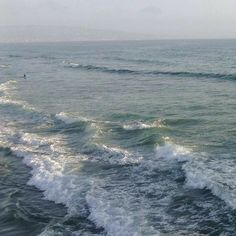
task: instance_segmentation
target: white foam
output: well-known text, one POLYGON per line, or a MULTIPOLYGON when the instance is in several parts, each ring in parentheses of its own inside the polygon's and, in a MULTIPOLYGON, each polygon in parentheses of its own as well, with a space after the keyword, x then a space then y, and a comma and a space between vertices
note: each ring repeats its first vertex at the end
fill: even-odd
POLYGON ((13 89, 14 87, 15 89, 15 84, 18 82, 14 80, 10 80, 4 83, 0 84, 0 91, 6 92, 13 89))
POLYGON ((144 231, 146 235, 153 235, 158 236, 159 232, 148 225, 145 219, 145 215, 142 208, 136 208, 135 212, 128 208, 130 203, 128 198, 127 202, 123 202, 119 196, 113 197, 110 196, 111 193, 107 192, 96 186, 97 184, 96 182, 91 186, 93 186, 86 196, 86 200, 89 206, 90 212, 89 219, 93 221, 98 227, 102 227, 106 230, 107 236, 131 236, 129 235, 137 236, 142 236, 144 231))
MULTIPOLYGON (((129 199, 128 193, 124 202, 119 202, 119 195, 115 192, 109 192, 97 187, 100 181, 92 178, 89 174, 83 174, 82 170, 83 164, 79 161, 84 160, 82 156, 68 156, 69 151, 67 151, 62 137, 54 137, 46 138, 31 134, 21 132, 18 136, 19 143, 12 141, 11 149, 18 156, 23 157, 23 162, 32 168, 29 184, 35 186, 43 191, 46 199, 51 200, 55 202, 64 204, 68 209, 69 214, 75 215, 87 210, 83 208, 86 205, 84 201, 86 200, 90 211, 89 219, 93 221, 99 227, 103 227, 106 231, 108 236, 125 236, 132 235, 136 236, 143 235, 143 231, 147 235, 159 235, 159 233, 146 224, 144 212, 138 212, 132 203, 138 199, 129 199), (48 149, 43 149, 45 145, 49 147, 48 149)), ((173 161, 186 162, 183 166, 186 176, 186 186, 197 188, 208 188, 216 195, 227 202, 231 206, 235 209, 236 203, 236 197, 234 189, 236 189, 235 184, 230 178, 230 172, 235 173, 233 167, 229 170, 227 182, 217 176, 218 172, 214 170, 208 170, 206 163, 199 164, 199 160, 195 161, 193 153, 188 149, 170 142, 167 138, 164 146, 158 146, 156 150, 156 156, 151 159, 146 160, 138 155, 118 147, 110 147, 107 145, 100 145, 100 150, 102 155, 98 155, 102 161, 106 160, 112 164, 121 164, 138 163, 142 164, 138 168, 142 168, 146 164, 151 165, 146 174, 150 173, 150 168, 159 166, 161 162, 165 162, 167 166, 173 161)), ((171 188, 175 190, 175 186, 171 187, 171 183, 167 182, 159 183, 154 186, 146 185, 152 187, 154 192, 165 189, 170 196, 171 188)), ((64 119, 68 121, 67 113, 59 113, 59 119, 64 119)), ((159 202, 164 201, 161 206, 165 207, 168 202, 164 196, 159 202)), ((9 135, 14 135, 12 130, 5 129, 4 132, 9 135)), ((160 206, 160 214, 164 215, 162 211, 160 206)), ((143 173, 139 170, 139 175, 143 173)), ((140 205, 141 210, 144 205, 140 205)), ((152 191, 150 188, 145 190, 152 191)), ((122 194, 124 195, 126 190, 122 194)))
MULTIPOLYGON (((80 201, 79 194, 84 192, 84 185, 79 182, 86 183, 86 178, 83 182, 83 177, 72 173, 76 167, 76 174, 81 166, 80 161, 85 159, 81 157, 68 156, 69 151, 63 150, 64 143, 60 141, 60 137, 54 137, 50 139, 41 138, 35 135, 28 134, 24 134, 18 137, 18 143, 15 138, 7 140, 13 140, 13 142, 10 146, 13 153, 17 156, 23 158, 23 163, 32 168, 31 172, 32 176, 28 182, 29 185, 33 185, 44 192, 45 198, 56 203, 62 203, 67 207, 70 214, 77 214, 84 206, 79 203, 80 201), (41 146, 48 145, 48 150, 41 146), (67 171, 66 168, 69 164, 71 168, 70 167, 67 171)), ((13 136, 17 138, 17 135, 13 136)))
POLYGON ((39 146, 44 145, 48 145, 52 143, 52 140, 48 139, 50 138, 40 137, 34 134, 30 133, 23 133, 21 139, 22 142, 28 144, 28 145, 39 146))
POLYGON ((186 186, 193 188, 197 188, 202 189, 206 188, 210 190, 213 194, 226 202, 226 204, 236 210, 236 183, 235 178, 236 174, 235 163, 233 160, 225 160, 221 161, 213 160, 207 163, 203 160, 200 160, 188 162, 182 167, 185 172, 186 178, 186 186))
POLYGON ((18 105, 26 108, 26 105, 23 103, 25 102, 13 100, 5 96, 4 97, 0 97, 0 103, 3 104, 9 104, 18 105))
POLYGON ((20 101, 14 100, 7 96, 4 96, 0 97, 0 104, 9 105, 14 105, 19 106, 26 110, 33 111, 37 111, 36 109, 24 101, 20 101))
POLYGON ((0 64, 0 68, 8 68, 10 66, 5 64, 0 64))
MULTIPOLYGON (((223 200, 229 206, 234 209, 236 209, 236 186, 235 175, 236 177, 235 161, 228 159, 222 158, 222 160, 213 159, 210 161, 206 154, 192 153, 191 150, 175 144, 167 142, 164 146, 158 146, 156 153, 158 159, 162 159, 167 166, 172 165, 170 161, 177 161, 183 163, 182 168, 185 173, 186 179, 186 187, 201 189, 205 188, 210 190, 216 196, 223 200)), ((155 162, 149 161, 150 168, 155 168, 155 162)), ((156 165, 163 167, 162 163, 158 162, 156 165)))
POLYGON ((134 130, 143 129, 156 128, 160 128, 165 127, 165 125, 163 121, 161 120, 156 120, 158 121, 151 122, 147 122, 145 123, 140 121, 129 123, 127 123, 123 125, 123 129, 128 130, 134 130))
POLYGON ((90 161, 98 161, 107 162, 111 164, 116 164, 121 165, 140 163, 143 157, 137 153, 132 153, 128 151, 118 147, 113 147, 106 145, 102 144, 102 145, 94 143, 95 144, 86 145, 83 150, 85 153, 89 153, 90 158, 91 157, 90 161))
POLYGON ((136 153, 136 154, 131 153, 126 150, 116 147, 109 147, 105 145, 102 145, 102 150, 103 148, 104 153, 103 157, 105 157, 109 158, 109 162, 112 164, 131 164, 138 163, 142 160, 142 156, 136 153))
MULTIPOLYGON (((20 143, 11 148, 16 156, 23 157, 23 162, 28 166, 32 168, 31 172, 32 176, 28 183, 35 186, 44 192, 44 195, 46 199, 54 201, 56 203, 63 203, 68 209, 68 214, 75 215, 88 211, 84 208, 86 205, 86 201, 89 206, 90 212, 89 219, 96 223, 97 227, 103 227, 110 236, 142 235, 141 230, 145 229, 136 224, 132 211, 116 206, 116 202, 109 201, 109 197, 113 198, 110 192, 97 191, 98 181, 97 179, 93 179, 91 176, 80 173, 80 169, 83 165, 79 161, 84 159, 77 157, 68 157, 68 151, 65 156, 60 150, 52 148, 52 153, 44 154, 35 151, 35 146, 40 147, 41 143, 39 137, 29 134, 25 134, 21 137, 19 137, 20 143)), ((111 148, 104 145, 103 149, 110 153, 108 156, 116 154, 118 156, 122 156, 121 162, 126 163, 130 155, 127 151, 117 148, 111 148)), ((53 231, 45 229, 41 235, 50 235, 53 231)), ((49 140, 43 140, 43 143, 50 144, 49 140)), ((148 226, 146 230, 151 232, 151 228, 148 226)), ((140 221, 144 225, 144 220, 140 221)), ((53 142, 52 146, 54 147, 55 143, 53 142)), ((151 235, 159 235, 157 234, 148 234, 151 235)), ((141 212, 139 217, 142 216, 141 212)))
POLYGON ((72 124, 79 121, 88 121, 88 119, 83 117, 71 117, 70 114, 63 112, 61 112, 55 115, 55 117, 59 120, 63 121, 66 124, 72 124))
POLYGON ((77 67, 81 64, 75 63, 69 62, 71 63, 67 63, 72 67, 77 67))
MULTIPOLYGON (((88 214, 86 207, 86 200, 91 212, 89 218, 95 222, 99 226, 104 227, 107 232, 107 235, 121 236, 130 235, 142 235, 134 220, 132 213, 127 210, 115 206, 113 202, 109 202, 103 199, 104 194, 100 191, 100 195, 96 195, 94 188, 99 183, 88 175, 84 175, 80 170, 83 164, 79 161, 84 159, 83 158, 71 156, 73 157, 68 156, 68 151, 64 153, 61 149, 63 148, 63 141, 61 142, 59 137, 44 138, 30 133, 16 133, 11 134, 14 138, 8 138, 9 143, 12 151, 16 156, 23 158, 23 162, 28 166, 31 167, 31 173, 32 175, 28 183, 29 185, 33 185, 44 192, 45 199, 64 204, 68 209, 68 214, 75 215, 84 213, 88 214), (43 145, 47 145, 51 148, 44 152, 40 151, 43 145), (130 215, 126 216, 128 212, 130 215)), ((114 152, 120 153, 121 151, 125 155, 130 155, 126 151, 114 148, 109 148, 105 146, 104 149, 108 150, 114 154, 114 152)), ((40 235, 53 235, 54 231, 46 228, 40 235)), ((109 192, 105 197, 109 198, 109 192)))
MULTIPOLYGON (((67 156, 69 152, 64 149, 60 138, 54 138, 48 139, 36 136, 35 134, 24 133, 19 136, 19 143, 13 142, 12 150, 16 155, 24 158, 24 163, 32 168, 32 177, 28 183, 34 185, 44 191, 45 198, 56 202, 65 204, 68 208, 68 212, 75 214, 79 211, 78 206, 82 207, 79 202, 82 198, 79 197, 81 192, 85 192, 86 188, 91 185, 90 178, 67 173, 64 168, 70 161, 75 162, 75 157, 71 158, 67 156), (41 153, 35 149, 43 145, 49 145, 51 153, 41 153)), ((195 159, 195 155, 190 150, 175 144, 165 139, 167 143, 163 146, 158 146, 156 150, 156 156, 158 160, 162 160, 169 165, 171 161, 186 162, 182 167, 186 176, 186 187, 205 189, 206 188, 212 191, 212 193, 226 202, 231 208, 236 209, 236 185, 233 176, 236 176, 235 167, 235 163, 226 162, 222 163, 215 160, 206 163, 204 159, 198 158, 195 159), (215 169, 217 166, 219 169, 215 169)), ((134 230, 132 223, 132 215, 128 216, 124 209, 115 208, 111 203, 104 202, 104 198, 99 199, 92 190, 87 196, 86 199, 90 207, 91 212, 90 219, 94 221, 99 226, 103 226, 112 235, 123 235, 116 232, 129 232, 128 230, 134 230), (122 229, 121 223, 124 221, 131 223, 124 224, 122 229), (126 215, 129 218, 125 219, 126 215), (110 218, 113 222, 112 224, 110 218)), ((140 157, 120 148, 102 145, 102 161, 107 160, 113 164, 141 163, 150 165, 149 171, 156 166, 161 166, 160 162, 155 162, 155 160, 144 160, 140 157)), ((3 125, 1 128, 1 135, 15 136, 13 130, 3 125)), ((80 165, 78 162, 76 165, 78 170, 80 165)), ((80 157, 78 159, 82 160, 84 158, 80 157)), ((1 136, 1 142, 4 141, 1 136)))
POLYGON ((12 99, 11 95, 12 89, 13 91, 16 87, 17 81, 13 80, 10 80, 4 83, 0 84, 0 92, 4 93, 3 94, 3 96, 0 96, 0 103, 3 104, 10 104, 20 106, 25 109, 27 110, 31 110, 35 111, 35 108, 31 106, 27 103, 26 102, 12 99))
POLYGON ((192 155, 190 151, 182 146, 178 145, 168 142, 166 142, 166 144, 162 146, 158 146, 156 150, 156 154, 158 158, 165 158, 168 160, 176 160, 182 162, 182 161, 186 161, 190 160, 191 155, 192 155))

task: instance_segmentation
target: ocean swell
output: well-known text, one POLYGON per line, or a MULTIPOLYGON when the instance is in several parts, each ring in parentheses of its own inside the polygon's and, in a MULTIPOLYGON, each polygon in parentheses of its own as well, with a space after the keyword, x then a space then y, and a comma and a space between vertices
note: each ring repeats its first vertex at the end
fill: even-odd
POLYGON ((179 77, 185 77, 202 78, 223 79, 236 80, 236 74, 232 74, 214 73, 200 72, 180 71, 168 71, 154 70, 150 71, 146 70, 134 70, 130 69, 112 68, 104 66, 91 65, 89 64, 87 65, 75 63, 68 63, 67 62, 66 67, 70 68, 74 68, 81 69, 89 71, 94 71, 108 73, 124 74, 145 75, 163 75, 179 77))

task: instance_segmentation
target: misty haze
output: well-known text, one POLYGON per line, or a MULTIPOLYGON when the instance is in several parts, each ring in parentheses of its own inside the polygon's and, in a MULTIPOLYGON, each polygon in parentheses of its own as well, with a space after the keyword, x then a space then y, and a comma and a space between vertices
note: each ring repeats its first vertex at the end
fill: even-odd
POLYGON ((146 1, 138 0, 123 1, 113 0, 44 0, 0 0, 0 41, 6 42, 21 41, 67 41, 90 40, 141 39, 167 39, 220 38, 234 38, 236 35, 236 13, 235 15, 236 3, 234 0, 211 0, 207 1, 203 0, 180 0, 176 1, 168 0, 150 0, 146 1))

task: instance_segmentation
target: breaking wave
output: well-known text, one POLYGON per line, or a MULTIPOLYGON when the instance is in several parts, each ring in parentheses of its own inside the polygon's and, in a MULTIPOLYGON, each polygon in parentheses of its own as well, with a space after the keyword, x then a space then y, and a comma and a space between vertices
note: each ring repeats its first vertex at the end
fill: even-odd
POLYGON ((123 124, 123 129, 128 130, 135 130, 142 129, 157 128, 161 128, 165 127, 165 122, 161 120, 155 120, 157 121, 149 122, 140 122, 142 121, 131 122, 123 124))
POLYGON ((68 114, 64 112, 61 112, 55 115, 56 119, 57 119, 65 123, 66 124, 71 124, 82 121, 88 121, 90 120, 84 117, 72 117, 68 114))
POLYGON ((0 64, 0 68, 9 68, 10 66, 11 65, 4 64, 0 64))
POLYGON ((236 181, 234 177, 236 176, 235 161, 231 160, 225 161, 227 160, 222 161, 216 160, 206 164, 203 160, 194 161, 188 162, 182 167, 185 172, 186 178, 186 185, 190 187, 195 188, 203 189, 205 188, 210 190, 216 196, 225 201, 228 206, 235 210, 236 208, 236 181))
MULTIPOLYGON (((168 165, 167 166, 171 165, 171 161, 176 161, 182 163, 182 170, 184 171, 186 179, 185 183, 187 187, 201 189, 207 189, 211 190, 212 194, 223 200, 229 206, 233 209, 236 209, 236 183, 234 177, 232 180, 232 176, 236 176, 235 165, 235 161, 231 160, 226 161, 218 160, 214 160, 209 161, 207 156, 201 156, 200 154, 194 153, 187 149, 181 146, 169 143, 167 143, 163 146, 157 147, 156 156, 167 161, 164 163, 168 165)), ((153 163, 150 164, 153 165, 153 163)))
POLYGON ((23 101, 16 100, 12 98, 11 94, 14 89, 16 89, 17 81, 13 80, 10 80, 4 83, 0 84, 0 104, 10 105, 14 105, 19 106, 25 109, 30 110, 35 110, 35 108, 31 106, 27 103, 23 101))
POLYGON ((6 82, 1 84, 0 85, 0 91, 5 92, 6 92, 12 89, 13 87, 14 89, 14 85, 18 82, 14 80, 10 80, 6 82))
MULTIPOLYGON (((130 206, 134 207, 131 199, 127 199, 126 206, 121 205, 118 201, 113 198, 113 194, 118 194, 117 190, 113 193, 103 188, 97 173, 83 173, 83 163, 93 160, 108 167, 107 163, 114 165, 125 165, 134 164, 132 172, 138 175, 143 175, 142 168, 147 166, 147 175, 157 168, 161 170, 169 170, 175 168, 174 164, 179 163, 184 171, 186 178, 186 186, 197 188, 206 188, 211 190, 213 194, 217 196, 223 200, 234 209, 236 205, 235 200, 235 182, 228 177, 228 183, 215 172, 205 167, 204 162, 199 162, 198 156, 188 149, 170 142, 165 141, 165 145, 156 147, 156 156, 149 159, 145 159, 136 153, 132 153, 117 147, 110 147, 107 145, 96 144, 93 148, 88 147, 87 151, 80 155, 74 156, 68 147, 63 136, 59 135, 52 135, 49 137, 45 137, 30 133, 16 131, 3 126, 0 133, 5 133, 5 140, 8 144, 12 152, 17 156, 23 158, 23 162, 28 166, 32 168, 31 173, 31 177, 28 184, 33 185, 43 191, 46 199, 63 204, 68 208, 68 215, 83 215, 95 223, 97 227, 103 227, 108 235, 122 236, 125 235, 142 235, 142 233, 136 224, 136 216, 140 222, 144 212, 134 212, 129 210, 130 206)), ((146 227, 145 232, 149 232, 149 235, 159 235, 158 231, 151 228, 143 221, 142 230, 146 227)), ((144 175, 142 179, 146 181, 146 177, 144 175)), ((164 188, 165 181, 161 187, 159 188, 164 188)), ((233 172, 233 167, 229 171, 233 172)))
MULTIPOLYGON (((99 227, 103 227, 109 235, 123 236, 124 235, 141 235, 138 230, 135 223, 134 217, 131 213, 127 216, 128 211, 121 207, 115 207, 113 201, 109 203, 110 193, 98 188, 99 180, 91 173, 90 175, 83 173, 83 162, 91 160, 89 156, 84 155, 72 156, 68 155, 72 152, 68 151, 63 137, 59 135, 53 135, 49 137, 45 137, 30 133, 21 132, 18 130, 3 128, 0 133, 5 135, 1 138, 6 141, 11 151, 15 156, 23 158, 23 162, 31 168, 31 177, 27 184, 35 186, 43 192, 45 199, 64 204, 68 209, 68 214, 72 216, 80 215, 87 217, 99 227), (90 209, 88 210, 86 206, 90 209)), ((141 160, 132 160, 133 156, 128 151, 117 148, 113 148, 103 145, 100 148, 99 155, 101 155, 100 162, 105 164, 108 159, 110 164, 126 164, 136 162, 141 160)), ((47 227, 41 235, 47 234, 47 227)))
POLYGON ((90 160, 95 161, 107 162, 110 164, 115 165, 119 165, 136 164, 141 162, 142 158, 138 153, 132 153, 128 151, 118 147, 110 147, 104 144, 100 144, 92 143, 91 144, 85 145, 83 148, 83 153, 87 155, 90 160))
POLYGON ((65 123, 66 124, 71 124, 79 122, 88 122, 96 124, 97 123, 98 124, 117 125, 122 126, 123 129, 129 131, 134 130, 156 128, 162 128, 166 126, 165 121, 160 119, 153 121, 139 121, 123 122, 119 122, 103 121, 95 120, 84 117, 78 115, 74 115, 69 113, 63 112, 61 112, 55 115, 55 117, 56 119, 61 121, 65 123))

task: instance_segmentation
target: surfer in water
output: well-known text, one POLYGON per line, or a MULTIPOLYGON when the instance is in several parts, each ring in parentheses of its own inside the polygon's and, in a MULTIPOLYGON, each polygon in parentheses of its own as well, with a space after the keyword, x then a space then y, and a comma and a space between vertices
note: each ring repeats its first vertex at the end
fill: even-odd
POLYGON ((25 80, 26 78, 26 74, 25 73, 23 77, 24 77, 25 80))

